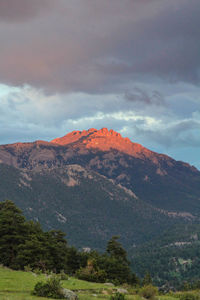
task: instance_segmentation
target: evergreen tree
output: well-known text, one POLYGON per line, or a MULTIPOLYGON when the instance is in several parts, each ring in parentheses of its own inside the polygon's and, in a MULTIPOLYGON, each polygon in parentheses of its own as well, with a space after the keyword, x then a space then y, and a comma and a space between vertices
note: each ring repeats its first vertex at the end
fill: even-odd
POLYGON ((25 240, 28 233, 28 229, 26 225, 25 220, 20 209, 18 209, 12 201, 7 200, 0 203, 0 262, 6 266, 13 268, 17 268, 16 262, 16 258, 18 250, 19 245, 24 244, 25 240))
POLYGON ((107 278, 116 282, 123 283, 137 284, 138 282, 137 276, 131 272, 130 265, 130 264, 127 258, 127 253, 123 247, 118 241, 119 237, 117 236, 113 236, 108 242, 107 246, 106 253, 107 254, 104 259, 104 266, 100 267, 105 270, 107 274, 107 278))
POLYGON ((144 277, 142 283, 143 286, 147 285, 151 285, 152 284, 152 280, 151 276, 149 272, 146 272, 144 277))
POLYGON ((127 256, 127 254, 125 250, 119 242, 118 243, 119 236, 113 236, 108 242, 106 252, 112 257, 116 258, 116 259, 124 261, 126 263, 128 263, 127 256))

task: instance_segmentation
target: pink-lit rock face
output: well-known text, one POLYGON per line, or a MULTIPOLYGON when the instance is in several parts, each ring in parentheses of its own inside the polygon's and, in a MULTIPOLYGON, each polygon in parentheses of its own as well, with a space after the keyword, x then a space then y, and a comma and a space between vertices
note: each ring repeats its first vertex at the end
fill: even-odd
POLYGON ((53 139, 51 142, 60 145, 65 145, 73 143, 79 140, 83 137, 86 137, 92 133, 93 133, 98 130, 92 128, 88 130, 78 131, 73 131, 64 136, 60 138, 53 139))
POLYGON ((84 145, 86 149, 94 148, 98 149, 102 151, 107 151, 111 149, 116 149, 127 154, 137 157, 143 157, 141 156, 149 157, 153 157, 153 152, 145 148, 141 145, 136 143, 131 142, 129 138, 123 138, 120 133, 113 130, 108 130, 107 128, 103 128, 99 130, 92 128, 88 130, 78 131, 74 131, 68 134, 63 137, 54 139, 50 142, 60 145, 65 145, 77 142, 79 142, 84 145))

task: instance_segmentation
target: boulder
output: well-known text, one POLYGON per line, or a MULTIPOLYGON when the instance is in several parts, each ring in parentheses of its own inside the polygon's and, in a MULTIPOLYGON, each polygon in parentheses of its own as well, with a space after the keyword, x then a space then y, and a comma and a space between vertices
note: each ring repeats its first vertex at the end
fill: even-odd
POLYGON ((63 287, 62 292, 65 298, 63 299, 74 300, 78 300, 78 296, 72 291, 64 288, 63 287))
POLYGON ((107 283, 105 283, 103 284, 111 287, 114 287, 114 284, 109 282, 107 283))
POLYGON ((127 290, 122 288, 118 288, 117 291, 118 293, 123 294, 128 294, 128 291, 127 290))

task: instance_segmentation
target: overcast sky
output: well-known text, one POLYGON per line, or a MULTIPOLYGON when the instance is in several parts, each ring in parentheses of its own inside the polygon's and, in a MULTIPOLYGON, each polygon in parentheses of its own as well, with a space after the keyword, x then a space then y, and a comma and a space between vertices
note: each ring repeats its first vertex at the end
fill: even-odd
POLYGON ((200 0, 64 0, 0 0, 0 144, 29 141, 40 139, 49 140, 64 135, 73 130, 81 130, 93 127, 98 129, 105 127, 119 131, 122 135, 155 151, 167 154, 178 160, 186 161, 200 169, 200 26, 200 0))

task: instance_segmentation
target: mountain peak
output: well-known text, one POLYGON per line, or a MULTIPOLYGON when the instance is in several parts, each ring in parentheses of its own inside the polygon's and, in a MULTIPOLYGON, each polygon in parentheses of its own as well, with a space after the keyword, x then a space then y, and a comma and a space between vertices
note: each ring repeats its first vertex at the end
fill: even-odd
POLYGON ((56 138, 50 142, 53 143, 64 146, 69 144, 76 143, 82 144, 86 149, 94 148, 98 149, 102 151, 107 151, 111 149, 116 149, 127 154, 137 157, 146 156, 152 156, 153 152, 145 148, 141 145, 136 143, 131 142, 129 138, 125 137, 125 138, 121 136, 121 134, 117 132, 112 129, 108 130, 107 128, 103 128, 99 130, 93 128, 89 128, 91 129, 80 131, 73 131, 60 138, 56 138))
POLYGON ((76 142, 77 141, 83 138, 91 140, 93 138, 99 137, 111 139, 114 138, 119 138, 119 139, 131 142, 128 138, 122 138, 121 134, 117 132, 112 129, 108 130, 107 128, 103 128, 99 130, 98 130, 94 128, 89 128, 91 129, 80 131, 73 131, 60 138, 53 139, 51 142, 51 143, 55 143, 61 145, 65 145, 76 142))

